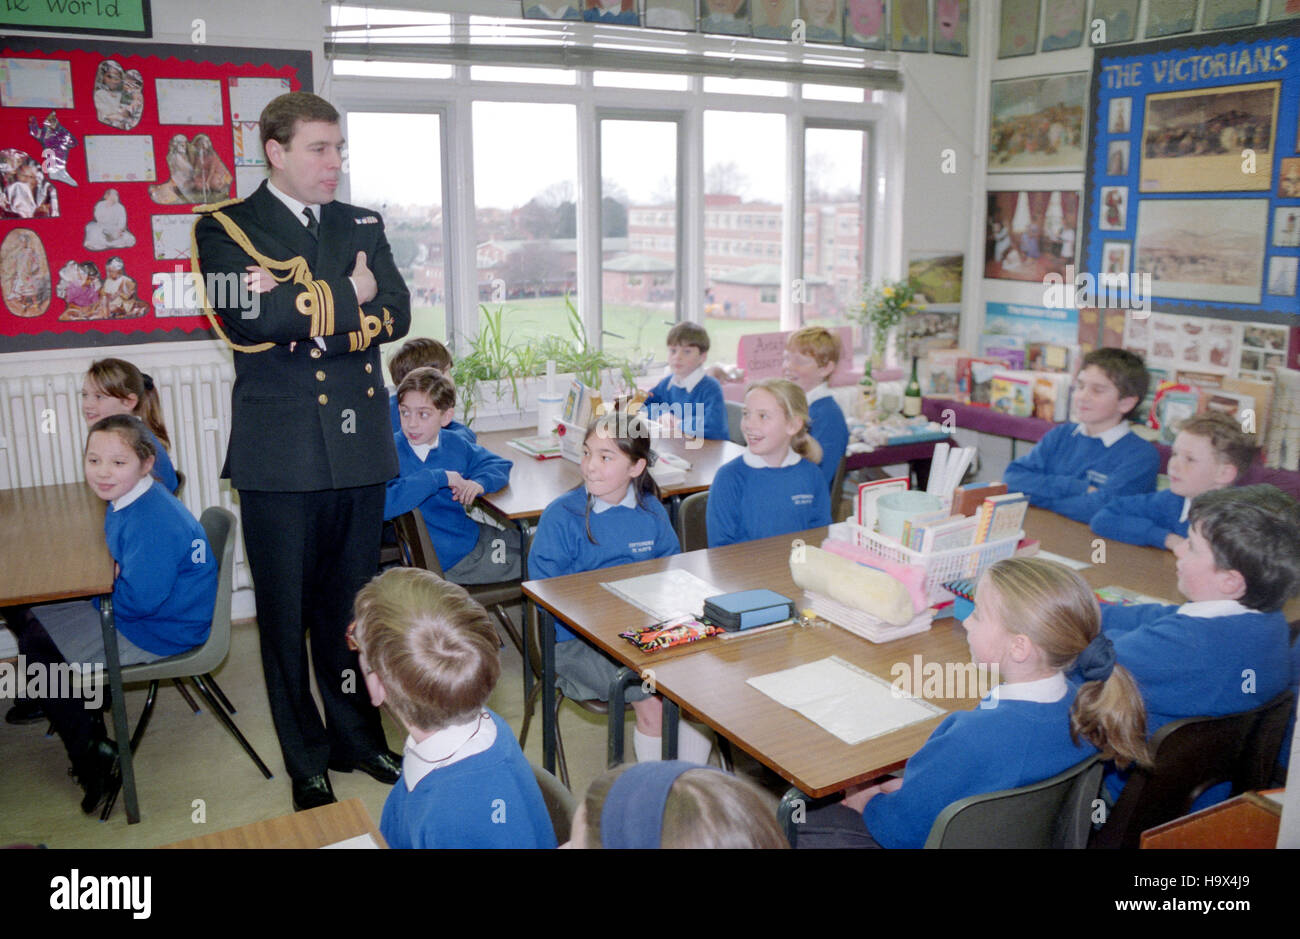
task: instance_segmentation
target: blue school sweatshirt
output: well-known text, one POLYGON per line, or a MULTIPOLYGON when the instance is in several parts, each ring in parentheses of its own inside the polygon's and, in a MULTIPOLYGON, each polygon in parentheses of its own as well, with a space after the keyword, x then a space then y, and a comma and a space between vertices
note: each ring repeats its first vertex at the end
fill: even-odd
MULTIPOLYGON (((849 432, 846 420, 840 407, 828 390, 824 396, 820 396, 810 402, 809 409, 811 419, 810 434, 821 445, 823 456, 819 466, 829 491, 840 463, 845 454, 849 440, 849 432)), ((838 498, 838 494, 832 493, 832 503, 838 498)))
POLYGON ((670 412, 681 422, 683 434, 711 439, 725 440, 729 438, 725 401, 721 386, 717 380, 707 375, 701 375, 691 389, 672 385, 673 376, 669 375, 655 385, 646 401, 649 417, 657 421, 663 412, 670 412))
POLYGON ((491 748, 428 773, 409 791, 403 773, 386 799, 381 818, 380 832, 391 848, 514 849, 555 848, 556 842, 553 826, 535 777, 509 726, 499 715, 488 710, 497 732, 491 748))
POLYGON ((1119 497, 1109 502, 1091 518, 1090 526, 1094 532, 1105 537, 1131 544, 1164 548, 1166 538, 1170 533, 1186 538, 1189 524, 1182 517, 1187 500, 1169 490, 1161 492, 1119 497))
POLYGON ((465 506, 455 501, 447 480, 447 470, 459 472, 465 479, 480 483, 488 493, 497 491, 508 483, 513 463, 453 433, 439 432, 436 445, 422 461, 403 433, 397 433, 394 438, 399 464, 399 475, 386 484, 384 517, 386 521, 418 507, 424 519, 440 564, 444 571, 451 569, 475 548, 479 535, 479 525, 467 515, 465 506))
MULTIPOLYGON (((634 490, 630 487, 622 503, 604 510, 587 512, 588 494, 582 486, 555 499, 542 514, 529 554, 529 575, 539 579, 589 571, 677 554, 681 548, 664 506, 649 495, 637 502, 634 490), (589 522, 593 541, 588 539, 586 529, 589 522)), ((557 621, 555 628, 557 643, 576 638, 575 634, 557 621)))
POLYGON ((761 460, 747 451, 720 468, 710 488, 706 517, 709 547, 715 547, 828 525, 831 520, 829 490, 819 468, 790 450, 784 466, 760 468, 750 464, 761 460))
POLYGON ((886 848, 922 848, 937 817, 948 804, 966 797, 1032 784, 1052 777, 1094 754, 1097 749, 1083 740, 1078 747, 1071 741, 1069 713, 1079 686, 1070 683, 1063 699, 1048 703, 1020 700, 1000 700, 988 708, 992 693, 975 710, 950 713, 907 764, 902 787, 891 793, 882 793, 868 801, 862 818, 873 839, 886 848))
MULTIPOLYGON (((441 430, 454 433, 463 437, 470 443, 476 443, 478 437, 468 426, 454 420, 441 430)), ((391 424, 394 434, 401 434, 401 426, 399 404, 395 394, 390 393, 389 406, 391 424)))
POLYGON ((1153 445, 1126 429, 1118 439, 1108 438, 1109 431, 1097 438, 1085 436, 1079 424, 1069 422, 1050 430, 1030 452, 1011 463, 1003 475, 1009 491, 1025 492, 1032 504, 1086 523, 1109 501, 1118 496, 1153 492, 1159 464, 1159 453, 1153 445), (1089 486, 1097 486, 1097 492, 1087 492, 1089 486), (1114 440, 1107 447, 1103 438, 1114 440))
POLYGON ((169 493, 175 494, 179 486, 179 480, 173 463, 166 449, 158 438, 145 424, 142 429, 148 440, 152 443, 155 450, 155 463, 151 474, 164 485, 169 493))
POLYGON ((142 495, 120 510, 109 505, 105 518, 105 534, 108 550, 121 569, 114 581, 112 597, 116 628, 134 644, 156 655, 171 656, 194 648, 207 640, 214 610, 220 558, 214 557, 200 522, 156 479, 142 495))
MULTIPOLYGON (((1246 610, 1235 601, 1178 605, 1151 604, 1102 607, 1102 628, 1114 643, 1117 662, 1134 674, 1147 711, 1147 730, 1149 737, 1165 724, 1185 717, 1230 715, 1259 707, 1293 684, 1289 630, 1283 613, 1246 610), (1224 609, 1224 615, 1192 615, 1188 613, 1214 613, 1224 609)), ((1227 787, 1219 787, 1195 804, 1198 810, 1228 797, 1227 787)), ((1111 770, 1105 780, 1112 793, 1118 796, 1128 775, 1111 770)))

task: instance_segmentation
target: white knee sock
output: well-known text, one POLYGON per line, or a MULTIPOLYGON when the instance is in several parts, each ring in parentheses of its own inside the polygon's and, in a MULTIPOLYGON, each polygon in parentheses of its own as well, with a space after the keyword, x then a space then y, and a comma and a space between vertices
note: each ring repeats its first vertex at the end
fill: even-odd
POLYGON ((660 761, 662 752, 662 738, 658 736, 650 736, 635 728, 633 738, 634 751, 637 762, 660 761))
POLYGON ((704 765, 708 763, 712 747, 712 739, 699 731, 691 724, 684 720, 679 723, 678 734, 678 755, 681 760, 697 764, 704 765))

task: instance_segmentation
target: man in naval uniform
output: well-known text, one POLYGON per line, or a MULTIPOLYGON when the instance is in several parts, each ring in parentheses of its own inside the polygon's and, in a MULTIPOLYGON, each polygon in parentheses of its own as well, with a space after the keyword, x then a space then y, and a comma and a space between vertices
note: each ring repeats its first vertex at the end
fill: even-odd
POLYGON ((335 801, 327 772, 360 770, 389 785, 397 780, 401 761, 388 749, 377 710, 368 703, 364 678, 346 636, 356 592, 377 572, 386 481, 399 472, 378 346, 404 337, 410 326, 409 294, 386 241, 382 219, 371 211, 335 201, 345 154, 338 111, 317 95, 295 91, 270 101, 260 117, 260 130, 270 178, 245 200, 205 207, 194 231, 195 271, 209 287, 206 302, 217 302, 213 326, 235 348, 232 429, 223 476, 238 490, 246 550, 254 585, 263 664, 273 718, 298 811, 335 801), (306 637, 325 714, 323 723, 310 691, 306 637), (213 291, 214 274, 242 278, 245 291, 213 291))

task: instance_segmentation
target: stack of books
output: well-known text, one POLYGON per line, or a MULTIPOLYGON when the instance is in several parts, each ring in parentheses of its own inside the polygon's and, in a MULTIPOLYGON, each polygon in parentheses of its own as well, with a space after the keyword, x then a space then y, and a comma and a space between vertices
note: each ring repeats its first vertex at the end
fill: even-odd
POLYGON ((561 452, 559 442, 555 434, 551 433, 543 435, 515 438, 509 441, 510 446, 536 459, 541 460, 561 457, 561 452))
POLYGON ((848 606, 819 593, 808 591, 804 594, 810 601, 809 606, 817 616, 872 642, 882 643, 927 631, 931 628, 934 617, 934 610, 928 607, 924 609, 905 625, 896 627, 862 610, 848 606))
POLYGON ((1029 504, 1028 497, 1022 493, 1017 492, 1001 494, 984 499, 976 518, 978 526, 974 543, 979 544, 1001 540, 1017 535, 1021 532, 1029 504))

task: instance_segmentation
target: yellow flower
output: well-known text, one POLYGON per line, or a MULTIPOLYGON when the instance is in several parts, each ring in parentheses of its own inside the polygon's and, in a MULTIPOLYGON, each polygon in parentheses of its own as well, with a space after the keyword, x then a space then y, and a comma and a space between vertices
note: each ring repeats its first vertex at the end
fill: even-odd
POLYGON ((894 289, 891 287, 885 287, 882 292, 883 296, 887 298, 892 298, 894 294, 894 289))

